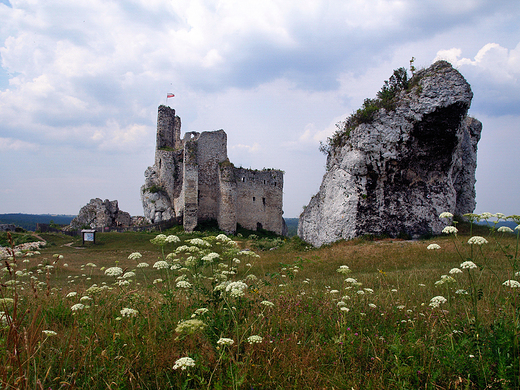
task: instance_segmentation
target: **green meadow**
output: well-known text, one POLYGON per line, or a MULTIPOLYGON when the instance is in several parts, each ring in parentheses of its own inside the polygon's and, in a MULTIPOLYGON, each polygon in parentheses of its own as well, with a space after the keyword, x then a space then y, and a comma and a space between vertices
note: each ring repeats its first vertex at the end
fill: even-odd
MULTIPOLYGON (((453 223, 451 216, 443 213, 447 228, 442 236, 413 241, 374 237, 343 241, 316 249, 296 238, 264 237, 246 233, 232 237, 213 230, 187 234, 176 228, 159 233, 98 233, 94 244, 60 234, 40 234, 39 238, 15 233, 0 237, 3 242, 14 247, 3 257, 0 273, 0 389, 400 389, 520 389, 519 315, 520 269, 518 249, 520 229, 485 227, 467 222, 453 223), (41 238, 47 242, 40 250, 17 251, 13 245, 41 238)), ((468 216, 472 222, 498 217, 486 214, 468 216)), ((520 222, 520 217, 513 216, 508 219, 520 222)))

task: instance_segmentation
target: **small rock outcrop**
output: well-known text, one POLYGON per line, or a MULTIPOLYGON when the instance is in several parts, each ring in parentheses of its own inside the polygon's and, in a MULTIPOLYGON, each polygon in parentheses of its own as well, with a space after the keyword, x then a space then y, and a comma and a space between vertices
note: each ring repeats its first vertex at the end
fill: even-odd
POLYGON ((71 229, 79 229, 87 226, 92 228, 111 227, 123 227, 130 226, 132 222, 130 214, 119 209, 117 200, 111 201, 107 199, 103 201, 98 198, 94 199, 91 199, 89 203, 80 209, 77 217, 73 219, 69 225, 71 229))
POLYGON ((14 232, 16 230, 16 226, 12 224, 0 224, 0 230, 1 232, 5 232, 9 231, 14 232))
POLYGON ((458 215, 472 212, 475 207, 475 175, 477 156, 477 146, 483 125, 477 120, 466 116, 473 96, 470 86, 461 74, 446 61, 440 61, 415 74, 408 85, 397 93, 391 109, 382 108, 375 110, 371 119, 349 127, 353 123, 347 121, 329 142, 326 171, 319 191, 300 215, 298 233, 301 238, 315 246, 365 235, 387 235, 394 237, 404 234, 414 237, 430 234, 440 234, 445 225, 438 215, 446 211, 458 215))

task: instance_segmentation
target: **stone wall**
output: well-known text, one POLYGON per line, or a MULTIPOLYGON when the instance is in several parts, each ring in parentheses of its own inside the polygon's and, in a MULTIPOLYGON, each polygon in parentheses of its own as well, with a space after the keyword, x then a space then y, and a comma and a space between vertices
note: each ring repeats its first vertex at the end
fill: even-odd
POLYGON ((217 222, 220 229, 227 233, 233 233, 236 231, 237 223, 237 184, 235 174, 235 167, 227 161, 223 163, 219 164, 219 190, 220 188, 219 196, 217 222))
POLYGON ((235 172, 237 199, 237 222, 246 229, 254 230, 261 229, 272 231, 278 234, 282 234, 283 228, 282 206, 283 202, 283 172, 276 170, 265 170, 259 171, 240 168, 236 168, 235 172))
POLYGON ((183 224, 185 231, 192 232, 198 224, 198 192, 199 174, 197 160, 197 143, 195 138, 193 139, 187 140, 184 146, 183 183, 183 199, 184 203, 183 208, 183 224))
POLYGON ((213 220, 217 220, 218 203, 220 194, 219 189, 219 164, 227 159, 227 135, 223 130, 203 132, 198 136, 197 145, 198 181, 198 220, 202 221, 213 220))

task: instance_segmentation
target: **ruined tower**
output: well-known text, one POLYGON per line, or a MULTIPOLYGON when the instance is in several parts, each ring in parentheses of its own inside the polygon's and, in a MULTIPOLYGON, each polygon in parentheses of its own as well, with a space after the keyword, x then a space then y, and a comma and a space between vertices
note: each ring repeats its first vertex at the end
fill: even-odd
POLYGON ((187 132, 181 140, 180 133, 181 122, 174 109, 164 106, 159 106, 157 125, 157 136, 155 164, 145 171, 145 184, 140 188, 145 218, 151 223, 174 219, 182 223, 186 231, 193 231, 199 222, 217 220, 220 229, 228 233, 236 233, 237 223, 249 230, 265 229, 280 234, 286 234, 286 227, 283 218, 283 171, 272 169, 254 170, 235 167, 229 160, 227 154, 227 136, 224 130, 197 132, 187 132))

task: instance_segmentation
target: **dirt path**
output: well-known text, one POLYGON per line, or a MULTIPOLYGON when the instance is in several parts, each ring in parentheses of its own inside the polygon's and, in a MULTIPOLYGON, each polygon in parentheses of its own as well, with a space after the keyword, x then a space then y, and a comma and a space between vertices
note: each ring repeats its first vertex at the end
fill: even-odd
MULTIPOLYGON (((66 244, 61 245, 62 247, 64 246, 68 247, 72 247, 72 246, 74 243, 75 242, 71 242, 66 244)), ((85 249, 85 247, 73 247, 75 249, 85 249)))
POLYGON ((42 238, 42 237, 35 233, 32 233, 31 235, 36 238, 40 240, 41 241, 46 243, 46 240, 42 238))

